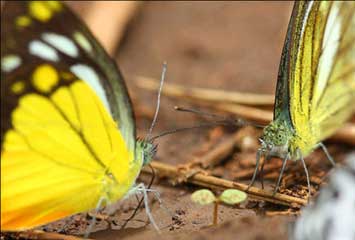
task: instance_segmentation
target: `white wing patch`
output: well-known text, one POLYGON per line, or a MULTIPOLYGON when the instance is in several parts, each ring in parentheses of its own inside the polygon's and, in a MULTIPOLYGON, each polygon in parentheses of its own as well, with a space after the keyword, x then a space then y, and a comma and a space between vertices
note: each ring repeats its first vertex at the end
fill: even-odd
POLYGON ((107 110, 111 113, 111 112, 105 92, 100 82, 99 76, 97 74, 90 66, 82 64, 77 64, 70 67, 71 72, 72 72, 80 79, 86 82, 95 92, 103 102, 107 110))
POLYGON ((46 33, 42 34, 42 39, 53 46, 61 52, 62 52, 67 55, 74 58, 78 57, 79 54, 78 49, 74 43, 73 41, 66 37, 65 36, 54 33, 46 33))
POLYGON ((42 59, 51 61, 55 62, 59 61, 59 57, 57 51, 53 48, 42 42, 38 40, 34 40, 29 43, 29 53, 35 56, 42 58, 42 59))
POLYGON ((339 5, 334 2, 330 11, 329 15, 325 29, 324 36, 322 44, 322 52, 319 61, 316 83, 317 83, 316 87, 317 89, 313 98, 314 103, 313 106, 317 106, 316 102, 317 103, 323 91, 326 86, 330 76, 331 70, 332 70, 336 55, 339 47, 341 34, 341 22, 342 18, 338 16, 339 12, 339 5))
POLYGON ((7 55, 2 58, 1 61, 1 69, 2 71, 7 73, 12 71, 14 70, 21 65, 22 61, 22 60, 19 56, 10 54, 12 55, 7 55))

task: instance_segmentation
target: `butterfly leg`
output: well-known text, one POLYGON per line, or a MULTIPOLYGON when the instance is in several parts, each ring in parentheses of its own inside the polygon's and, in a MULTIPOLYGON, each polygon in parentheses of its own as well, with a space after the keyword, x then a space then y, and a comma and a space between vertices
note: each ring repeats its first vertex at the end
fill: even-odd
POLYGON ((273 195, 275 195, 279 188, 281 181, 286 165, 287 162, 289 158, 289 154, 287 154, 285 158, 284 157, 282 167, 276 184, 276 185, 273 192, 273 195))
POLYGON ((144 199, 142 197, 140 200, 138 194, 135 194, 136 199, 138 204, 137 206, 134 210, 130 217, 126 219, 124 223, 121 225, 121 229, 124 229, 129 222, 135 217, 139 210, 142 204, 144 199))
POLYGON ((261 163, 260 172, 260 180, 262 188, 263 190, 264 188, 264 171, 263 173, 264 169, 265 161, 264 159, 261 163))
POLYGON ((161 201, 160 192, 154 189, 146 189, 147 192, 149 192, 153 193, 155 197, 158 201, 159 202, 159 206, 169 214, 172 218, 176 217, 176 215, 168 208, 164 205, 162 199, 161 201))
POLYGON ((265 160, 265 157, 261 163, 260 174, 260 179, 262 187, 263 190, 264 188, 264 167, 265 163, 269 161, 271 157, 270 155, 267 155, 265 160))
POLYGON ((334 167, 336 165, 334 160, 329 153, 325 145, 321 142, 318 144, 318 147, 321 147, 328 159, 331 163, 333 166, 334 167))
POLYGON ((96 221, 96 216, 100 209, 103 205, 104 201, 108 202, 106 197, 101 197, 98 202, 96 207, 95 214, 91 215, 93 216, 89 226, 84 235, 85 240, 86 239, 90 236, 89 235, 92 231, 94 225, 96 221))
MULTIPOLYGON (((121 229, 124 229, 129 222, 135 217, 138 211, 141 207, 142 204, 144 200, 144 198, 139 199, 137 192, 135 195, 138 202, 138 204, 137 206, 129 218, 127 219, 126 220, 121 227, 121 229)), ((155 171, 153 167, 152 167, 150 163, 147 165, 149 166, 152 172, 152 177, 149 184, 148 183, 148 188, 149 190, 154 181, 155 177, 155 171)), ((160 197, 158 192, 155 193, 156 197, 158 200, 161 205, 161 201, 160 197)), ((142 159, 144 159, 144 152, 142 152, 142 159)), ((133 188, 133 192, 136 192, 136 190, 137 189, 133 188)))
POLYGON ((155 229, 159 232, 160 232, 159 228, 156 223, 152 215, 149 207, 148 196, 147 192, 149 191, 154 192, 151 190, 146 188, 144 184, 145 183, 140 183, 135 187, 136 191, 143 194, 144 203, 147 216, 148 216, 149 220, 155 229))
POLYGON ((302 163, 306 176, 308 189, 308 193, 309 197, 311 196, 311 192, 310 179, 307 167, 302 154, 300 150, 298 148, 297 150, 300 157, 300 159, 302 163))
POLYGON ((260 148, 257 152, 256 157, 256 164, 255 169, 253 174, 252 179, 246 190, 247 191, 249 190, 252 185, 253 187, 254 181, 255 183, 256 176, 258 172, 259 165, 262 152, 262 151, 260 148))

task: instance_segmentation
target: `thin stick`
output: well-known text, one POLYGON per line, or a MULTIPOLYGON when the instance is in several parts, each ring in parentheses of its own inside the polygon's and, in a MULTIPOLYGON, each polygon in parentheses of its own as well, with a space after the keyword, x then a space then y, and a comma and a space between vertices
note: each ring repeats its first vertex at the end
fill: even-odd
MULTIPOLYGON (((34 239, 39 240, 43 239, 48 240, 84 240, 84 238, 82 238, 70 235, 66 235, 57 233, 40 231, 41 230, 34 230, 32 231, 26 231, 19 233, 19 238, 28 239, 34 239)), ((89 240, 91 239, 85 238, 85 240, 89 240)))
MULTIPOLYGON (((228 189, 237 189, 245 192, 249 186, 244 184, 212 176, 208 176, 198 173, 187 179, 187 182, 195 184, 200 186, 223 190, 228 189)), ((248 196, 255 199, 261 199, 273 203, 289 206, 294 204, 303 205, 307 204, 307 200, 302 199, 282 194, 276 193, 274 197, 271 192, 268 192, 259 188, 254 187, 250 187, 248 191, 248 196)), ((159 162, 153 161, 151 164, 154 169, 155 169, 158 176, 171 178, 174 179, 178 177, 182 177, 183 172, 179 171, 177 167, 167 164, 159 162)), ((151 173, 146 168, 142 168, 144 173, 151 173)))
MULTIPOLYGON (((244 169, 237 172, 233 173, 233 178, 239 179, 246 178, 250 178, 252 177, 255 170, 254 168, 250 169, 244 169)), ((281 169, 279 168, 283 165, 282 164, 276 163, 274 164, 267 164, 265 165, 263 170, 264 174, 268 173, 276 169, 281 169)), ((264 177, 266 177, 265 175, 264 177)))
POLYGON ((219 143, 210 151, 205 155, 198 159, 198 161, 194 161, 194 163, 197 163, 201 165, 201 167, 205 169, 213 167, 217 165, 232 153, 238 143, 239 139, 240 139, 238 133, 236 133, 232 135, 223 140, 219 143))
POLYGON ((244 118, 257 123, 261 124, 266 125, 272 121, 273 117, 273 111, 263 110, 255 107, 245 106, 238 104, 224 103, 226 104, 218 104, 207 102, 201 103, 199 101, 199 105, 216 109, 217 110, 226 112, 231 113, 241 118, 244 118))
POLYGON ((265 214, 267 216, 271 216, 269 217, 274 216, 296 216, 300 215, 300 214, 299 210, 298 212, 289 211, 291 210, 289 209, 285 211, 266 211, 265 214))
MULTIPOLYGON (((168 83, 165 87, 164 94, 168 96, 180 98, 189 98, 194 100, 203 101, 207 101, 215 103, 227 103, 225 102, 233 103, 251 105, 268 106, 272 106, 274 102, 274 96, 266 94, 259 94, 225 91, 203 88, 199 88, 185 87, 181 85, 168 83)), ((150 78, 141 76, 136 77, 138 86, 144 89, 151 90, 156 90, 159 86, 155 79, 150 78)))

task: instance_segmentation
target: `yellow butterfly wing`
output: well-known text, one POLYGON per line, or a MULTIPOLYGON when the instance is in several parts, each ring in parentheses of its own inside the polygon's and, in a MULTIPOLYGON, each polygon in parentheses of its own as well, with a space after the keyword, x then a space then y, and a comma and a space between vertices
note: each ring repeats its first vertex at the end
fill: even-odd
MULTIPOLYGON (((296 136, 293 145, 299 147, 305 156, 314 148, 316 143, 321 141, 333 133, 354 113, 355 107, 355 21, 355 3, 351 1, 312 1, 306 2, 300 1, 295 3, 293 14, 291 18, 290 27, 285 46, 289 52, 290 58, 286 60, 284 74, 288 79, 288 84, 279 84, 288 86, 289 110, 292 123, 296 136)), ((278 99, 275 106, 280 106, 285 103, 285 99, 278 99)))
MULTIPOLYGON (((2 43, 1 58, 1 230, 20 230, 32 228, 77 213, 96 208, 100 199, 104 199, 106 203, 115 201, 123 197, 133 185, 142 165, 142 158, 135 158, 134 140, 135 135, 133 118, 129 115, 130 109, 122 109, 122 106, 130 107, 128 96, 121 105, 121 111, 116 107, 116 114, 128 113, 115 120, 125 119, 130 122, 128 128, 123 131, 125 127, 122 122, 115 122, 97 87, 100 83, 90 84, 89 78, 79 78, 71 66, 78 66, 76 61, 83 61, 80 66, 87 64, 85 69, 96 70, 97 78, 105 78, 105 74, 88 57, 80 48, 80 44, 66 37, 66 44, 69 39, 80 52, 78 56, 72 58, 61 48, 45 42, 42 32, 57 30, 50 21, 58 22, 60 18, 56 18, 54 13, 44 24, 31 17, 31 24, 26 28, 16 28, 12 25, 16 16, 25 17, 28 2, 5 4, 1 24, 1 39, 2 43), (41 52, 30 52, 28 46, 38 42, 42 44, 41 52), (14 62, 14 57, 21 58, 20 62, 14 62), (52 52, 56 53, 57 59, 53 58, 52 52)), ((58 9, 55 3, 34 2, 39 9, 38 16, 49 16, 44 13, 58 9)), ((55 35, 59 40, 70 34, 61 31, 61 35, 55 35)), ((56 14, 67 14, 71 17, 67 10, 61 9, 56 14)), ((88 37, 82 28, 75 31, 84 33, 81 37, 88 37)), ((121 98, 127 94, 123 84, 121 98)), ((96 42, 87 40, 91 46, 96 42)), ((93 74, 85 74, 93 79, 93 74)))
POLYGON ((327 27, 330 26, 329 29, 325 29, 323 54, 319 57, 319 66, 316 75, 316 87, 313 92, 312 105, 312 111, 313 115, 311 121, 320 125, 320 140, 329 137, 343 123, 354 113, 355 107, 354 103, 355 101, 355 13, 355 2, 339 2, 335 1, 330 7, 322 3, 320 8, 332 8, 327 12, 329 13, 327 27), (322 79, 327 79, 327 81, 322 81, 322 79), (328 59, 332 59, 330 62, 328 59))
POLYGON ((7 131, 4 140, 1 156, 1 223, 2 229, 16 229, 20 226, 32 227, 46 223, 65 216, 95 208, 100 198, 104 198, 108 201, 113 201, 121 197, 131 186, 125 182, 132 182, 127 176, 130 170, 127 159, 133 159, 133 153, 127 151, 125 143, 114 122, 94 92, 82 81, 77 80, 68 86, 60 87, 48 97, 32 93, 26 94, 19 99, 19 106, 12 112, 12 129, 7 131))

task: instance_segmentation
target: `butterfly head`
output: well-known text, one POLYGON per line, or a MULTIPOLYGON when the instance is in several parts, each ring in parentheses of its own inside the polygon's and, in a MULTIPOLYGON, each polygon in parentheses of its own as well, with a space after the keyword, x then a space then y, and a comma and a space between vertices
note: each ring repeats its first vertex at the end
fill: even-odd
POLYGON ((137 141, 136 152, 136 156, 141 156, 143 165, 145 165, 149 164, 155 155, 157 151, 157 145, 152 142, 154 141, 148 140, 138 139, 137 141))
POLYGON ((263 134, 260 140, 261 142, 261 150, 262 152, 266 152, 271 155, 279 157, 283 157, 289 152, 289 148, 290 140, 291 139, 293 134, 292 131, 285 121, 274 121, 264 128, 263 134))

